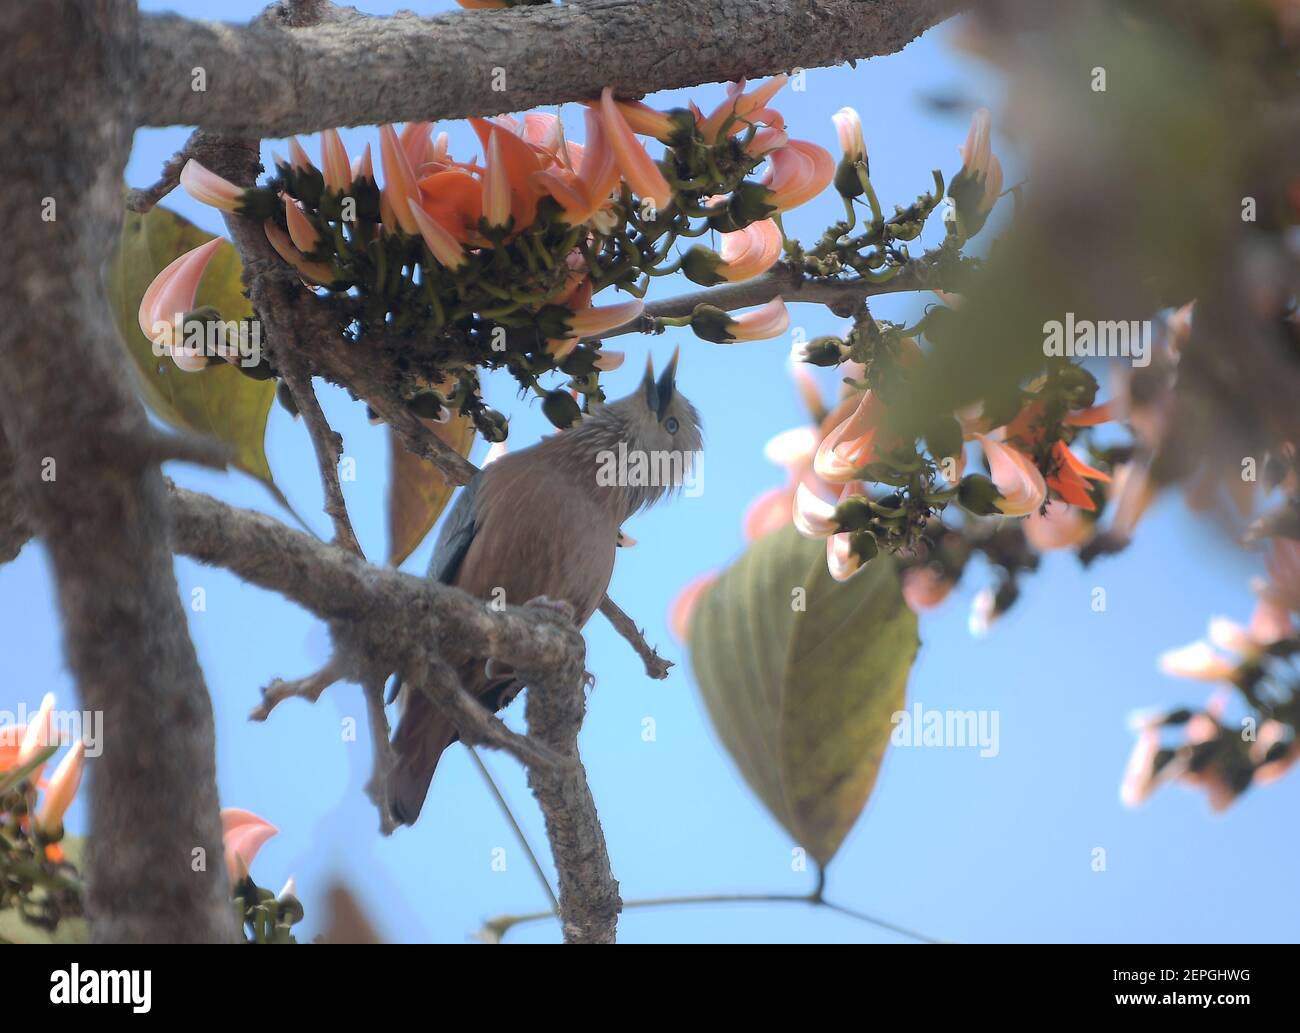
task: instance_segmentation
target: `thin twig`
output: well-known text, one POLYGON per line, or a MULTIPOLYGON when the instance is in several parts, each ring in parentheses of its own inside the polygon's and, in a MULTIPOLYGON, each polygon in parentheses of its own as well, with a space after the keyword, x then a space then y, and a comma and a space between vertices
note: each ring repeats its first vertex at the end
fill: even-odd
POLYGON ((453 667, 430 656, 422 666, 421 676, 411 679, 413 689, 426 692, 452 719, 462 742, 468 745, 484 745, 510 753, 527 766, 559 770, 567 765, 567 759, 531 737, 515 732, 466 691, 453 667))
POLYGON ((642 630, 638 629, 634 620, 613 601, 609 596, 605 596, 598 608, 619 634, 626 639, 644 663, 646 674, 653 679, 661 680, 666 679, 670 668, 674 666, 674 662, 663 659, 645 640, 642 630))
POLYGON ((387 791, 389 777, 395 763, 395 752, 391 743, 390 730, 384 703, 384 686, 382 680, 366 678, 362 686, 365 698, 373 752, 372 774, 365 788, 367 795, 378 810, 381 834, 388 836, 398 827, 393 817, 387 791))
POLYGON ((487 766, 476 750, 472 746, 467 748, 474 762, 526 855, 552 906, 552 913, 558 916, 559 910, 558 900, 542 865, 499 787, 487 766))
POLYGON ((325 511, 332 519, 335 531, 334 543, 364 559, 365 557, 351 524, 338 473, 338 463, 343 451, 342 437, 330 427, 312 385, 310 376, 303 371, 295 353, 282 349, 280 358, 282 375, 308 430, 315 452, 325 498, 325 511))
POLYGON ((288 681, 277 678, 261 689, 262 701, 249 713, 249 720, 264 722, 279 703, 291 698, 302 698, 314 704, 326 689, 341 679, 344 675, 342 663, 332 656, 330 660, 321 670, 302 678, 288 681))
POLYGON ((127 191, 125 206, 129 211, 141 214, 147 213, 178 185, 180 173, 192 156, 191 146, 200 131, 196 130, 181 148, 164 164, 158 180, 148 188, 132 188, 127 191))
MULTIPOLYGON (((623 901, 623 909, 650 909, 663 907, 753 903, 794 903, 826 908, 831 911, 924 943, 937 944, 944 942, 921 933, 829 901, 814 892, 806 894, 753 893, 687 895, 623 901)), ((501 942, 509 931, 516 926, 548 919, 554 917, 553 913, 540 911, 521 915, 507 915, 488 920, 478 937, 488 942, 501 942)))

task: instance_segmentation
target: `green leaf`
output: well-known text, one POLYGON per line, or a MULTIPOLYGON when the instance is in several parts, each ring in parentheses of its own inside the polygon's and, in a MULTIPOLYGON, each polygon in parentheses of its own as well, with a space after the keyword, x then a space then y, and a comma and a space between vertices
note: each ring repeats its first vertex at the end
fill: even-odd
MULTIPOLYGON (((263 482, 281 503, 288 504, 275 484, 264 450, 266 422, 277 389, 275 380, 254 380, 228 364, 214 365, 196 373, 182 371, 168 358, 154 355, 152 342, 139 330, 138 311, 142 296, 154 277, 174 259, 213 237, 170 210, 156 207, 145 215, 126 213, 119 246, 109 271, 109 295, 120 338, 125 344, 144 397, 153 412, 172 427, 213 437, 230 446, 234 465, 263 482)), ((252 316, 252 310, 241 285, 241 263, 233 246, 226 244, 217 250, 205 272, 196 299, 196 307, 213 306, 227 322, 252 316)))
POLYGON ((716 731, 748 783, 779 823, 823 866, 830 862, 870 796, 892 729, 891 714, 904 708, 906 683, 919 644, 916 617, 902 599, 896 570, 889 558, 879 557, 848 582, 835 582, 827 572, 824 542, 806 540, 789 527, 762 537, 708 589, 696 607, 690 633, 691 662, 702 697, 716 731), (805 609, 800 610, 797 589, 802 589, 805 609))

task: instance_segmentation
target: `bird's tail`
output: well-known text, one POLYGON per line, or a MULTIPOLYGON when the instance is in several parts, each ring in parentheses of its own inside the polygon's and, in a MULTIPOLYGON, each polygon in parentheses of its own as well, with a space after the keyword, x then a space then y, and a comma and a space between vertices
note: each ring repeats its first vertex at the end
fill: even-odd
MULTIPOLYGON (((398 823, 413 825, 420 813, 440 759, 445 750, 459 738, 454 723, 425 693, 407 686, 400 689, 401 713, 392 743, 396 757, 387 788, 390 813, 398 823)), ((462 665, 458 674, 467 690, 492 713, 511 702, 520 689, 511 669, 491 661, 477 660, 462 665)))
POLYGON ((411 826, 418 818, 442 753, 457 739, 454 723, 422 692, 407 689, 403 692, 403 708, 392 742, 396 757, 389 779, 388 794, 389 808, 395 821, 411 826))

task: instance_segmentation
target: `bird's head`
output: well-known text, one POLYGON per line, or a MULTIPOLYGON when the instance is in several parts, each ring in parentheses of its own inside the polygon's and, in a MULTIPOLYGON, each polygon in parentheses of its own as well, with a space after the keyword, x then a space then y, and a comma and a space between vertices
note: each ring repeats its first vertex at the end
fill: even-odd
POLYGON ((688 399, 677 389, 675 381, 680 352, 676 352, 657 379, 650 358, 642 382, 630 395, 609 403, 593 405, 587 417, 565 434, 580 440, 598 456, 598 474, 607 464, 599 459, 613 453, 619 464, 619 487, 627 489, 629 513, 652 504, 668 492, 691 482, 703 444, 699 413, 688 399))

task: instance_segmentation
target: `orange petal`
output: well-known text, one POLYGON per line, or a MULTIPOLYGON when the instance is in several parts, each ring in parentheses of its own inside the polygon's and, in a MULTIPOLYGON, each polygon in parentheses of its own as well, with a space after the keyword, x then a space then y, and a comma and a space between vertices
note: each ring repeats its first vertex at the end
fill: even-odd
POLYGON ((665 178, 633 133, 613 97, 612 88, 604 87, 601 103, 605 129, 620 170, 635 194, 642 199, 649 199, 659 209, 666 209, 672 198, 672 192, 665 178))

